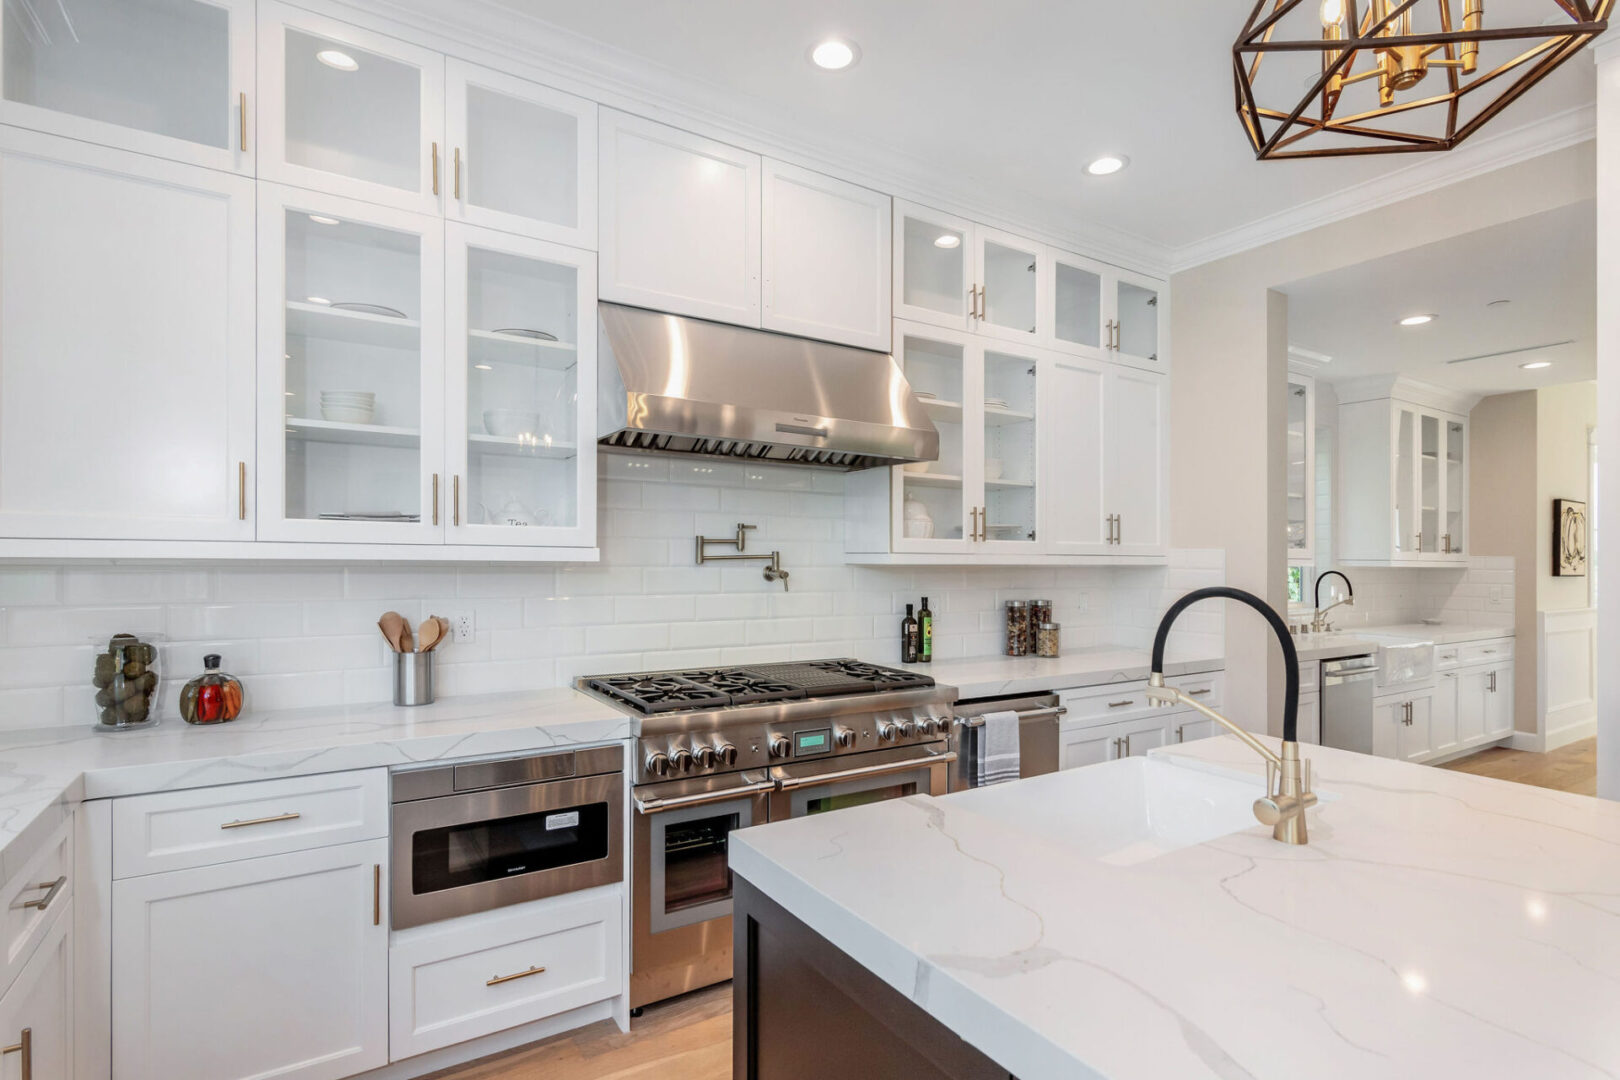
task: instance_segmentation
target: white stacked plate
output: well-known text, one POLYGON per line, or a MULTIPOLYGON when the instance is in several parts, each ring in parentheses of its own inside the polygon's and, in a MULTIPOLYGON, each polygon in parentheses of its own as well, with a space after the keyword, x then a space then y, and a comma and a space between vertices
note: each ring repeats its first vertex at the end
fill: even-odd
POLYGON ((367 424, 371 422, 375 411, 375 394, 371 392, 343 390, 321 391, 321 416, 327 421, 344 423, 367 424))

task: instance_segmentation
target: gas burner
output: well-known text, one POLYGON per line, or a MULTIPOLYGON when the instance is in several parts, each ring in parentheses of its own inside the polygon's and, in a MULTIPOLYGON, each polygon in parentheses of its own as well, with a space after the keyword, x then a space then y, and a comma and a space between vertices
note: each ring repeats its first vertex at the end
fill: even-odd
POLYGON ((597 676, 581 679, 579 684, 645 714, 726 707, 934 686, 934 680, 927 676, 846 658, 833 660, 756 665, 748 668, 699 669, 597 676))
POLYGON ((721 707, 730 703, 729 695, 679 674, 657 673, 593 677, 586 681, 588 686, 609 697, 649 714, 676 710, 721 707))

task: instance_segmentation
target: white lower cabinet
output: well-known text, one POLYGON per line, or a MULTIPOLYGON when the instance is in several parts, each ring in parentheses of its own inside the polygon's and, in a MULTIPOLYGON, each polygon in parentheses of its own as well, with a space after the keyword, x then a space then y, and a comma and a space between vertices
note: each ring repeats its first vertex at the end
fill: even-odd
POLYGON ((336 1080, 388 1063, 388 980, 387 839, 371 840, 118 880, 113 884, 113 1054, 117 1080, 244 1080, 249 1077, 336 1080))
POLYGON ((1455 672, 1442 672, 1437 677, 1436 689, 1431 716, 1430 737, 1430 752, 1436 756, 1449 754, 1460 749, 1458 677, 1455 672))
POLYGON ((1320 698, 1318 694, 1301 694, 1298 702, 1296 734, 1299 742, 1303 744, 1319 745, 1321 741, 1321 723, 1320 698))
POLYGON ((1060 768, 1065 769, 1147 754, 1151 750, 1176 741, 1171 729, 1184 717, 1179 714, 1156 714, 1122 722, 1093 726, 1076 726, 1064 729, 1060 735, 1060 768))
POLYGON ((396 1061, 611 998, 623 992, 622 890, 614 886, 568 898, 538 901, 397 933, 389 957, 390 1058, 396 1061))
POLYGON ((72 903, 62 904, 38 948, 0 999, 0 1046, 6 1051, 0 1055, 0 1076, 8 1080, 66 1080, 73 1075, 72 903), (29 1064, 27 1072, 22 1069, 25 1057, 29 1064))
POLYGON ((1514 731, 1513 644, 1511 638, 1443 648, 1437 653, 1441 666, 1453 669, 1438 671, 1433 687, 1414 692, 1386 694, 1375 699, 1374 754, 1382 756, 1420 762, 1449 757, 1502 740, 1514 731))
POLYGON ((1390 695, 1376 699, 1374 705, 1374 755, 1415 762, 1424 760, 1429 756, 1434 694, 1432 688, 1410 693, 1390 695))

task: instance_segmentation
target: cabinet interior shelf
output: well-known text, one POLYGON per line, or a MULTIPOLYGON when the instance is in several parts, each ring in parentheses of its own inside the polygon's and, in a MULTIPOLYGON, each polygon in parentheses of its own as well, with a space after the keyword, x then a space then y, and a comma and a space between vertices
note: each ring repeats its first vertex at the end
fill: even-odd
POLYGON ((959 475, 935 473, 916 473, 908 472, 904 474, 906 482, 913 485, 947 487, 960 487, 964 479, 959 475))
MULTIPOLYGON (((963 407, 961 403, 939 399, 922 398, 921 402, 930 419, 951 423, 962 423, 963 407)), ((1009 409, 1004 409, 987 406, 983 409, 986 426, 999 426, 1032 421, 1036 418, 1030 413, 1009 409)))
POLYGON ((516 436, 502 436, 474 433, 468 436, 470 450, 481 453, 547 459, 570 459, 577 455, 577 445, 573 443, 561 443, 541 444, 516 436))
POLYGON ((316 338, 365 345, 405 349, 419 348, 421 324, 417 321, 335 308, 298 301, 289 301, 286 306, 286 331, 289 337, 316 338))
POLYGON ((1008 479, 985 479, 984 484, 987 489, 1024 489, 1033 488, 1033 481, 1008 479))
POLYGON ((420 442, 420 432, 415 429, 368 424, 358 424, 292 417, 286 417, 285 424, 288 435, 304 441, 389 447, 416 448, 420 442))
POLYGON ((468 334, 468 356, 471 363, 499 363, 518 364, 560 371, 572 369, 577 364, 577 345, 573 343, 532 339, 493 331, 471 330, 468 334))

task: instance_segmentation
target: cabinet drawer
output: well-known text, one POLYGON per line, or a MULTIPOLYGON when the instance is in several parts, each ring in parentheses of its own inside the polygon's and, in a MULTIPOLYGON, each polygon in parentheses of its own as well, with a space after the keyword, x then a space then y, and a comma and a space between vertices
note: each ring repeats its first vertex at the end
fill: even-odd
POLYGON ((1494 663, 1513 658, 1514 654, 1514 639, 1506 638, 1467 643, 1460 646, 1459 666, 1480 663, 1494 663))
POLYGON ((0 998, 0 1045, 19 1047, 26 1036, 31 1062, 30 1074, 22 1073, 20 1052, 0 1054, 0 1077, 39 1080, 65 1080, 73 1075, 73 912, 71 900, 52 905, 43 926, 40 946, 22 967, 14 984, 0 998))
POLYGON ((610 998, 623 992, 622 894, 619 886, 571 897, 542 900, 395 934, 390 953, 390 1059, 396 1061, 610 998))
POLYGON ((369 770, 253 782, 116 799, 113 809, 113 870, 115 879, 353 842, 387 836, 388 824, 387 770, 369 770))
MULTIPOLYGON (((1110 723, 1135 718, 1158 711, 1162 707, 1148 700, 1146 681, 1135 681, 1059 692, 1062 703, 1068 711, 1064 719, 1067 724, 1110 723)), ((1222 698, 1223 672, 1168 677, 1166 683, 1192 696, 1199 704, 1218 709, 1222 698)))
POLYGON ((1438 646, 1435 651, 1435 663, 1436 669, 1442 671, 1456 668, 1461 663, 1462 646, 1453 644, 1454 645, 1438 646))
POLYGON ((43 938, 57 912, 66 906, 72 895, 73 847, 73 819, 70 815, 41 850, 0 890, 0 993, 11 984, 43 938))

